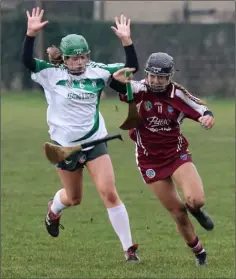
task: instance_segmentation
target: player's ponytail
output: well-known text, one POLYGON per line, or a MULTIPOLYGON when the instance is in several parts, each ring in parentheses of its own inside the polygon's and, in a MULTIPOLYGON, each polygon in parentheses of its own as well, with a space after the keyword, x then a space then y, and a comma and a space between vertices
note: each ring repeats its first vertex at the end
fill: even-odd
POLYGON ((180 84, 177 83, 173 81, 171 81, 172 84, 178 89, 179 89, 193 101, 198 104, 201 105, 206 105, 206 103, 200 99, 196 97, 190 93, 189 92, 185 87, 180 84))
POLYGON ((47 52, 50 63, 55 64, 53 65, 60 66, 62 63, 63 65, 63 59, 62 54, 59 48, 55 47, 56 46, 52 46, 47 48, 47 52))

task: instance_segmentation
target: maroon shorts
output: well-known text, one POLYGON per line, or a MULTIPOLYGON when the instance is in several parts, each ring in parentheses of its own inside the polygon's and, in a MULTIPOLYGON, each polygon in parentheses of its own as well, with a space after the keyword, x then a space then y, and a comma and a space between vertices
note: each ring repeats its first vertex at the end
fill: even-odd
POLYGON ((192 159, 191 154, 187 153, 189 152, 184 152, 173 158, 166 161, 165 164, 161 164, 157 162, 155 162, 155 159, 148 156, 146 158, 146 162, 142 157, 142 161, 137 158, 137 164, 144 181, 146 184, 150 184, 159 180, 163 180, 167 178, 173 174, 179 167, 185 163, 190 162, 192 162, 192 159))

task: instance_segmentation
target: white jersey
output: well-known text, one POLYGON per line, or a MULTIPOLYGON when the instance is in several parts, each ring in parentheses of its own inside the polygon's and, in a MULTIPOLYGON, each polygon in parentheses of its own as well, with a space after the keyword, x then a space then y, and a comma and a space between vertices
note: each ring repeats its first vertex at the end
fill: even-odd
POLYGON ((107 65, 93 62, 89 62, 84 73, 80 75, 73 75, 68 72, 66 68, 62 67, 57 67, 42 60, 35 59, 36 63, 36 69, 31 76, 33 80, 41 85, 44 89, 46 99, 48 104, 47 115, 47 121, 49 128, 49 132, 51 139, 64 146, 71 146, 84 143, 85 142, 101 138, 107 135, 107 132, 104 120, 99 110, 100 97, 103 89, 108 84, 111 74, 119 69, 124 67, 124 64, 109 64, 107 65))

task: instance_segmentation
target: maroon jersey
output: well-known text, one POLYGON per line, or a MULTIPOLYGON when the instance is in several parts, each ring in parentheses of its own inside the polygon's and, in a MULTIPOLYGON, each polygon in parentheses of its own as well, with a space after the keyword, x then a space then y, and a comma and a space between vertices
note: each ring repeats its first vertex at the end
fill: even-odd
MULTIPOLYGON (((170 170, 170 165, 179 160, 184 162, 190 160, 188 148, 188 143, 185 137, 181 134, 180 125, 184 118, 189 118, 198 122, 198 118, 203 115, 208 108, 206 106, 198 104, 198 99, 191 95, 185 93, 173 84, 170 85, 168 91, 163 94, 157 93, 149 92, 143 80, 138 82, 132 81, 132 87, 137 108, 142 121, 139 127, 130 130, 130 137, 136 144, 136 149, 137 163, 142 173, 149 171, 150 178, 154 175, 153 170, 156 169, 154 179, 163 179, 172 174, 174 169, 170 170), (164 175, 158 175, 161 171, 164 175)), ((120 94, 121 101, 126 101, 126 97, 124 94, 120 94)), ((146 180, 144 176, 145 180, 148 184, 150 179, 146 180)))

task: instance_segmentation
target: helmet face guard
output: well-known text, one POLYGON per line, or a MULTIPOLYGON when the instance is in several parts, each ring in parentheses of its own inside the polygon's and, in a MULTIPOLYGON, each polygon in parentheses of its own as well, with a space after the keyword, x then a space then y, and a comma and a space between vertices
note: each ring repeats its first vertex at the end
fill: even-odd
POLYGON ((148 58, 145 69, 146 77, 146 84, 149 90, 153 92, 161 92, 165 91, 167 87, 170 83, 173 76, 175 72, 173 58, 167 54, 165 53, 154 53, 148 58), (162 81, 158 83, 158 79, 154 79, 152 78, 156 76, 159 77, 166 77, 166 82, 163 82, 163 79, 159 79, 162 81))
POLYGON ((71 74, 81 74, 86 70, 86 66, 89 60, 89 54, 85 55, 69 56, 64 56, 63 54, 63 59, 65 67, 66 67, 71 74))

